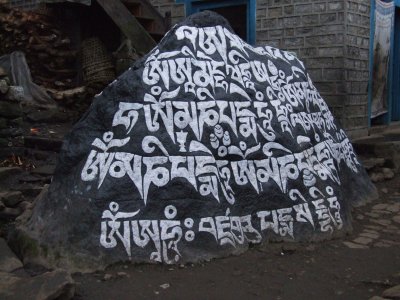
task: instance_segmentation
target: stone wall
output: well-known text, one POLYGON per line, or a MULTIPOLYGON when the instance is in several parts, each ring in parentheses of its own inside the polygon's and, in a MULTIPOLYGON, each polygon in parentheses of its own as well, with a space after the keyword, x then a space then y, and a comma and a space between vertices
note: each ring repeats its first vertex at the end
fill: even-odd
POLYGON ((345 44, 345 78, 346 100, 344 104, 344 108, 342 121, 344 126, 352 130, 351 134, 354 136, 366 135, 368 130, 368 91, 369 69, 369 49, 370 27, 370 2, 367 0, 346 0, 346 12, 345 23, 346 27, 345 44))
POLYGON ((314 82, 336 117, 353 138, 367 134, 368 128, 367 103, 369 36, 369 0, 318 1, 310 0, 260 0, 257 6, 257 45, 269 44, 287 50, 294 51, 305 63, 308 68, 314 82))

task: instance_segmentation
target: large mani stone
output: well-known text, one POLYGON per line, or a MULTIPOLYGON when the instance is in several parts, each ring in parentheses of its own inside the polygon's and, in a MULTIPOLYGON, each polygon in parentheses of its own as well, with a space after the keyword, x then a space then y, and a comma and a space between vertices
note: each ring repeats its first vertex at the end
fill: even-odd
POLYGON ((47 194, 38 200, 30 218, 19 226, 19 237, 24 245, 25 256, 44 256, 48 262, 75 270, 95 270, 119 261, 174 263, 194 262, 244 252, 250 245, 271 241, 315 241, 343 235, 351 229, 350 206, 361 204, 376 197, 376 191, 359 161, 348 138, 333 116, 313 84, 303 63, 291 53, 267 46, 254 48, 234 34, 225 20, 215 14, 205 12, 190 18, 171 29, 157 47, 96 96, 90 108, 65 139, 52 183, 47 194))

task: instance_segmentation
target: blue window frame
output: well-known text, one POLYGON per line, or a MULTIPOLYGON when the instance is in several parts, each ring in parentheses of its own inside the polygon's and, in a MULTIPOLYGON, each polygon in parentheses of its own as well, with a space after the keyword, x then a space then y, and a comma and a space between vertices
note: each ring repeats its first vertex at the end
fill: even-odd
MULTIPOLYGON (((388 124, 392 121, 396 121, 400 120, 400 68, 400 47, 399 43, 400 39, 400 0, 394 0, 396 12, 395 11, 394 29, 391 38, 390 60, 388 75, 388 113, 384 114, 382 119, 384 124, 388 124)), ((376 10, 375 0, 371 0, 370 23, 370 56, 369 54, 370 67, 368 95, 368 111, 369 127, 371 127, 371 114, 372 92, 373 68, 373 63, 374 55, 373 50, 374 42, 375 20, 375 8, 376 10)))
POLYGON ((181 3, 185 4, 186 17, 194 13, 209 9, 210 10, 217 8, 230 7, 230 6, 245 5, 246 7, 246 28, 247 32, 246 37, 247 42, 253 45, 255 44, 256 36, 255 32, 256 24, 256 0, 216 0, 212 1, 202 0, 176 0, 177 3, 181 3))

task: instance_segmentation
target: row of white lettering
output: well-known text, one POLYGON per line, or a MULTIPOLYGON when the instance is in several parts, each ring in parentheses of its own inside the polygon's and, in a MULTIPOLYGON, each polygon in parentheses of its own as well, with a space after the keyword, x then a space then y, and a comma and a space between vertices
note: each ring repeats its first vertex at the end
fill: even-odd
MULTIPOLYGON (((231 187, 231 177, 238 186, 250 184, 258 194, 263 190, 263 185, 272 180, 284 194, 288 191, 288 181, 302 179, 305 186, 310 186, 310 182, 315 183, 315 176, 324 181, 329 180, 341 184, 335 164, 335 159, 338 164, 342 160, 355 169, 358 162, 349 150, 350 141, 346 140, 342 143, 337 144, 322 142, 299 153, 290 154, 258 160, 249 160, 245 159, 232 161, 224 160, 217 160, 212 156, 153 156, 147 157, 125 152, 103 152, 91 151, 80 175, 83 181, 97 181, 100 188, 107 175, 117 179, 128 175, 146 204, 150 186, 154 185, 158 187, 166 186, 172 179, 179 178, 187 180, 203 196, 211 195, 220 202, 219 187, 220 187, 226 200, 231 204, 235 203, 234 193, 231 187), (144 165, 146 170, 142 171, 144 165)), ((274 151, 273 145, 264 151, 274 151)))
POLYGON ((181 255, 178 246, 182 238, 187 242, 192 242, 197 235, 204 233, 210 234, 220 246, 227 245, 234 247, 248 243, 260 243, 262 239, 262 234, 274 236, 294 238, 295 222, 310 225, 309 230, 333 233, 335 229, 342 229, 343 223, 340 214, 340 205, 336 197, 322 198, 311 202, 317 219, 313 220, 311 209, 308 203, 299 204, 289 208, 285 208, 269 211, 259 211, 255 215, 231 216, 228 208, 225 215, 220 216, 200 218, 198 222, 188 217, 184 221, 174 220, 177 214, 177 209, 170 205, 165 208, 166 220, 130 220, 136 213, 120 213, 112 207, 115 203, 110 203, 110 210, 105 210, 101 224, 100 244, 105 248, 115 248, 118 244, 118 240, 122 243, 129 258, 132 252, 132 242, 141 249, 153 244, 156 250, 150 253, 150 260, 169 264, 179 262, 181 255), (253 225, 254 217, 261 228, 256 229, 253 225))

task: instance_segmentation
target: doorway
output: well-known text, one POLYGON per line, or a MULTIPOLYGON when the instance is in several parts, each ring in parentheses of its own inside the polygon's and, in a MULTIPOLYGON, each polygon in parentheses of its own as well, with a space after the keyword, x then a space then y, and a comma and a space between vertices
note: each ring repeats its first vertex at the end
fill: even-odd
POLYGON ((393 70, 393 76, 392 91, 393 89, 392 98, 392 115, 391 117, 392 121, 400 121, 400 7, 396 7, 395 17, 394 34, 394 39, 393 70))
POLYGON ((214 11, 226 18, 237 35, 250 44, 254 45, 255 43, 256 10, 256 0, 217 0, 213 1, 205 0, 175 0, 179 3, 185 3, 186 16, 206 10, 214 11))
POLYGON ((222 16, 227 19, 235 33, 244 40, 247 40, 247 30, 248 32, 246 19, 247 11, 246 13, 247 8, 246 5, 234 5, 236 6, 221 7, 209 8, 208 10, 214 11, 222 16))

